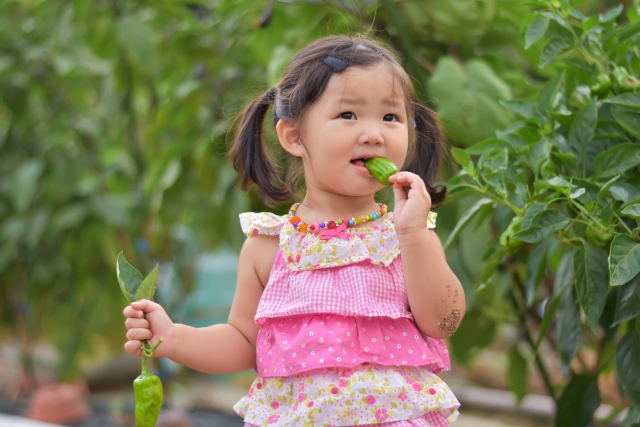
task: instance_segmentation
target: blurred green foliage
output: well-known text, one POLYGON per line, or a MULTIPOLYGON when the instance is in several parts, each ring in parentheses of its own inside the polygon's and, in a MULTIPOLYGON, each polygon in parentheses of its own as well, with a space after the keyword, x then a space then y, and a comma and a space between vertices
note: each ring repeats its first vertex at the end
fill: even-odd
MULTIPOLYGON (((232 118, 253 97, 277 83, 291 56, 310 41, 331 34, 360 34, 380 40, 397 50, 415 84, 419 97, 440 114, 451 144, 467 148, 506 128, 518 115, 504 102, 533 95, 548 79, 556 76, 562 66, 540 62, 551 55, 546 44, 529 42, 541 28, 527 31, 533 19, 531 3, 508 0, 256 0, 145 1, 103 0, 77 2, 5 0, 0 3, 0 324, 23 343, 26 372, 32 372, 28 357, 31 345, 39 339, 53 340, 63 353, 58 376, 67 380, 79 374, 78 356, 84 354, 99 360, 121 350, 125 331, 120 313, 126 303, 116 286, 115 259, 119 250, 145 275, 157 261, 176 266, 182 294, 190 292, 194 261, 199 254, 228 243, 237 250, 244 239, 237 221, 239 212, 267 210, 253 192, 247 195, 239 190, 235 173, 226 160, 226 135, 232 118)), ((467 289, 470 308, 477 298, 473 285, 484 267, 477 254, 477 242, 486 247, 488 227, 480 227, 462 243, 450 245, 449 259, 467 289)), ((493 339, 496 322, 480 313, 483 333, 469 332, 464 346, 452 341, 453 356, 463 362, 493 339)), ((474 201, 453 199, 438 225, 446 237, 474 201)), ((585 16, 605 12, 618 1, 574 1, 585 16)), ((495 291, 495 307, 502 307, 502 293, 495 291)), ((516 352, 510 353, 515 366, 523 366, 516 352)), ((552 22, 548 31, 559 31, 552 22)))

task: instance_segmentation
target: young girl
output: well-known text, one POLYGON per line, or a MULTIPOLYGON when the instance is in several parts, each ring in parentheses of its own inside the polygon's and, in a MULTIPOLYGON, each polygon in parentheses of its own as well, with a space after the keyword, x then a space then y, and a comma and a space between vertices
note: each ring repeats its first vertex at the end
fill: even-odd
POLYGON ((358 38, 330 37, 311 43, 294 57, 279 85, 254 100, 244 112, 230 156, 246 190, 253 181, 267 203, 287 201, 294 197, 298 177, 304 179, 305 195, 284 217, 269 213, 241 213, 240 224, 248 237, 240 253, 237 290, 227 323, 200 329, 173 323, 160 305, 144 299, 124 308, 127 331, 126 351, 141 357, 141 340, 165 339, 154 354, 203 372, 223 374, 255 369, 258 375, 247 395, 233 407, 249 426, 359 426, 382 423, 386 426, 448 426, 458 415, 459 402, 436 373, 450 368, 448 352, 442 338, 453 335, 466 310, 462 286, 447 264, 442 246, 434 231, 436 214, 430 208, 444 199, 446 188, 433 186, 444 148, 436 114, 415 102, 410 79, 394 56, 376 43, 358 38), (395 206, 393 214, 373 198, 383 187, 363 165, 366 158, 384 157, 403 169, 392 177, 395 206), (274 161, 268 156, 263 135, 263 122, 270 105, 279 143, 293 158, 283 184, 274 161))

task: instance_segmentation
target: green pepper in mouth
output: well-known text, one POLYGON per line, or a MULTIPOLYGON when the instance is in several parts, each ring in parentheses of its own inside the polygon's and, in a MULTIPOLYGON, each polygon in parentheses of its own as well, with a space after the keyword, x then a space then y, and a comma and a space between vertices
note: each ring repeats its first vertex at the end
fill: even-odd
POLYGON ((384 185, 389 185, 393 184, 389 181, 389 177, 399 172, 395 164, 390 161, 386 159, 377 157, 378 158, 370 158, 364 160, 364 165, 371 173, 376 180, 380 183, 384 185))

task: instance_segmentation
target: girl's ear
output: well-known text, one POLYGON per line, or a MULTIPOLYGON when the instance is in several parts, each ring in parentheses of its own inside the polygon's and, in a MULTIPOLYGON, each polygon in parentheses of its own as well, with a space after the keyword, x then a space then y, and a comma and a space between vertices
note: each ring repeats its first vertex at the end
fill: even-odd
POLYGON ((276 125, 276 130, 280 144, 289 153, 297 157, 303 157, 305 150, 299 135, 299 128, 296 122, 280 119, 276 125))

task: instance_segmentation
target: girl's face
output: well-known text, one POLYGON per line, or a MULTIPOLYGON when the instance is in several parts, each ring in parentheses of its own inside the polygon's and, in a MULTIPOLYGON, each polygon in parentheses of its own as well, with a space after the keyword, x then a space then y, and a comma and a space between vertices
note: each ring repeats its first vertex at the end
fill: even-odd
POLYGON ((363 165, 362 158, 382 157, 391 161, 400 169, 404 162, 407 153, 409 136, 404 92, 398 79, 394 82, 393 72, 387 64, 381 64, 368 68, 354 67, 332 77, 321 97, 309 107, 301 124, 297 129, 300 138, 306 147, 291 153, 302 158, 308 190, 317 190, 351 196, 369 196, 383 188, 363 165))

